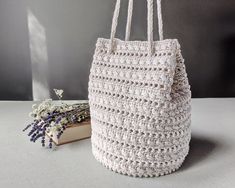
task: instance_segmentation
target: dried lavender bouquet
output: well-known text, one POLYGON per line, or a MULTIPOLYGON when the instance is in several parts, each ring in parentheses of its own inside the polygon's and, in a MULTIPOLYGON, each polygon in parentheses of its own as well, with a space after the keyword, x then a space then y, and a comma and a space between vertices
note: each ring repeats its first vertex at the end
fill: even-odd
MULTIPOLYGON (((89 107, 88 103, 71 104, 67 104, 61 101, 63 90, 53 89, 60 100, 60 102, 56 104, 52 99, 48 99, 39 104, 40 105, 35 104, 32 106, 33 110, 29 115, 33 118, 33 122, 25 127, 23 131, 30 129, 28 136, 30 137, 30 141, 35 142, 40 139, 43 147, 45 146, 46 139, 46 133, 50 133, 56 132, 58 140, 68 126, 68 125, 82 122, 88 120, 90 117, 89 107)), ((49 142, 48 145, 51 149, 53 144, 52 138, 49 138, 49 142)))

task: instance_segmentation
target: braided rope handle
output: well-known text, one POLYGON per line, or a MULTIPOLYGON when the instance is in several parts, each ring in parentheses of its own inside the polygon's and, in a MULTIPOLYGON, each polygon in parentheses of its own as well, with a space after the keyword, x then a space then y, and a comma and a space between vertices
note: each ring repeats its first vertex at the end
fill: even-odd
POLYGON ((163 34, 163 26, 162 11, 161 0, 157 0, 157 6, 158 20, 158 26, 159 36, 159 40, 163 40, 164 39, 163 34))
POLYGON ((148 11, 147 20, 147 27, 148 43, 148 55, 151 56, 153 49, 153 0, 148 0, 147 3, 148 3, 147 6, 148 11))
POLYGON ((128 41, 129 41, 130 37, 131 24, 132 20, 133 8, 133 0, 129 0, 128 9, 127 21, 126 28, 125 40, 128 41))
MULTIPOLYGON (((154 5, 153 0, 147 0, 148 14, 147 19, 148 27, 147 25, 148 44, 148 55, 149 53, 150 57, 153 52, 153 3, 154 5)), ((114 38, 116 33, 116 29, 117 27, 119 14, 120 10, 121 0, 117 0, 116 3, 112 21, 112 24, 110 38, 110 42, 109 53, 112 53, 113 48, 114 44, 114 38)), ((127 19, 126 30, 125 40, 128 41, 130 37, 131 24, 132 20, 133 8, 133 0, 129 0, 128 9, 127 19)), ((159 40, 163 40, 163 24, 162 17, 161 4, 161 0, 157 0, 158 23, 159 39, 159 40)))

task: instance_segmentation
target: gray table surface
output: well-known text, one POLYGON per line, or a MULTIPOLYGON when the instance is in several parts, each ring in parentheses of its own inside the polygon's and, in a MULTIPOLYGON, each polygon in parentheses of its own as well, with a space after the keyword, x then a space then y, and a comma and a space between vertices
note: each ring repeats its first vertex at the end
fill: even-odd
POLYGON ((235 187, 235 99, 192 99, 192 105, 193 109, 192 114, 192 136, 190 153, 180 170, 172 174, 156 178, 135 178, 117 174, 108 170, 95 160, 91 152, 91 144, 89 139, 61 146, 54 151, 47 149, 41 148, 39 144, 35 144, 31 143, 26 135, 22 131, 26 124, 30 122, 28 114, 31 110, 32 102, 0 102, 0 188, 48 188, 79 188, 77 187, 86 188, 150 188, 155 187, 174 188, 192 188, 196 187, 205 188, 231 188, 235 187))

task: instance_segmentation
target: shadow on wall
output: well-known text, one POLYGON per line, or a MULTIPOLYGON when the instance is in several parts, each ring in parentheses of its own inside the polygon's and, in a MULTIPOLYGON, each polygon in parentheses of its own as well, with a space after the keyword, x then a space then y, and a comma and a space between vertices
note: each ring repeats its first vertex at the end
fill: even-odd
MULTIPOLYGON (((112 14, 115 2, 106 3, 106 10, 102 5, 102 9, 105 14, 97 13, 101 7, 97 6, 93 11, 92 6, 96 2, 88 1, 74 3, 62 2, 52 13, 50 8, 46 9, 44 3, 39 3, 33 6, 35 10, 39 10, 39 7, 44 8, 46 17, 41 15, 42 11, 37 12, 38 18, 30 12, 27 13, 29 17, 28 21, 33 20, 35 27, 29 27, 29 31, 33 82, 33 95, 35 99, 49 96, 48 88, 57 87, 65 89, 65 98, 71 99, 79 97, 86 98, 87 94, 87 84, 90 65, 93 51, 95 44, 96 36, 109 37, 112 14), (104 23, 104 19, 109 21, 108 25, 104 23), (87 19, 82 19, 84 14, 87 19), (62 6, 64 11, 60 11, 62 6), (89 15, 85 14, 90 11, 89 15), (47 33, 44 32, 46 27, 47 33), (49 76, 47 76, 49 70, 49 76)), ((162 1, 163 5, 163 12, 164 30, 165 38, 178 38, 182 46, 182 51, 186 61, 187 70, 192 90, 193 97, 230 97, 235 96, 235 59, 234 55, 235 45, 235 37, 228 37, 233 30, 235 23, 235 0, 229 0, 225 2, 220 0, 210 1, 206 2, 202 0, 194 1, 183 0, 179 2, 175 0, 162 1)), ((131 38, 135 40, 146 40, 146 31, 147 27, 146 18, 147 11, 146 2, 140 0, 136 0, 134 4, 133 19, 133 26, 131 34, 131 38)), ((125 19, 127 10, 127 2, 122 2, 121 14, 118 26, 117 36, 123 39, 125 28, 125 19)), ((154 29, 157 34, 157 16, 155 10, 155 24, 154 29)), ((53 6, 54 2, 51 2, 48 7, 53 6)), ((155 34, 155 40, 159 39, 155 34)))
POLYGON ((29 46, 28 31, 27 22, 26 7, 25 3, 20 0, 16 1, 2 0, 0 3, 0 88, 0 100, 32 100, 31 70, 30 53, 29 46))
POLYGON ((230 37, 223 41, 223 46, 224 62, 223 60, 224 65, 221 70, 221 91, 221 95, 225 96, 229 93, 233 94, 234 97, 235 95, 235 33, 233 37, 230 37))
POLYGON ((234 49, 234 37, 229 37, 235 35, 235 1, 231 0, 225 1, 217 0, 209 1, 199 0, 195 1, 181 0, 180 2, 176 0, 165 0, 163 3, 163 14, 165 26, 165 33, 167 38, 178 38, 181 44, 183 56, 184 56, 190 83, 192 87, 192 91, 193 97, 234 97, 235 93, 234 86, 235 82, 234 77, 235 71, 229 70, 235 62, 232 56, 232 49, 234 49))

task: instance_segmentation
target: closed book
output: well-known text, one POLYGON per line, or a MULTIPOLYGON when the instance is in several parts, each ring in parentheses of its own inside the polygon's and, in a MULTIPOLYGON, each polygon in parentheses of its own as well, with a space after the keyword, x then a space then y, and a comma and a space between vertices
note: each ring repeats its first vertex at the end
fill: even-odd
POLYGON ((69 124, 62 134, 58 140, 57 136, 57 132, 51 132, 47 133, 47 135, 50 139, 51 137, 53 141, 56 145, 60 145, 76 141, 83 139, 88 138, 91 136, 91 125, 90 121, 85 121, 80 123, 74 124, 69 124))

